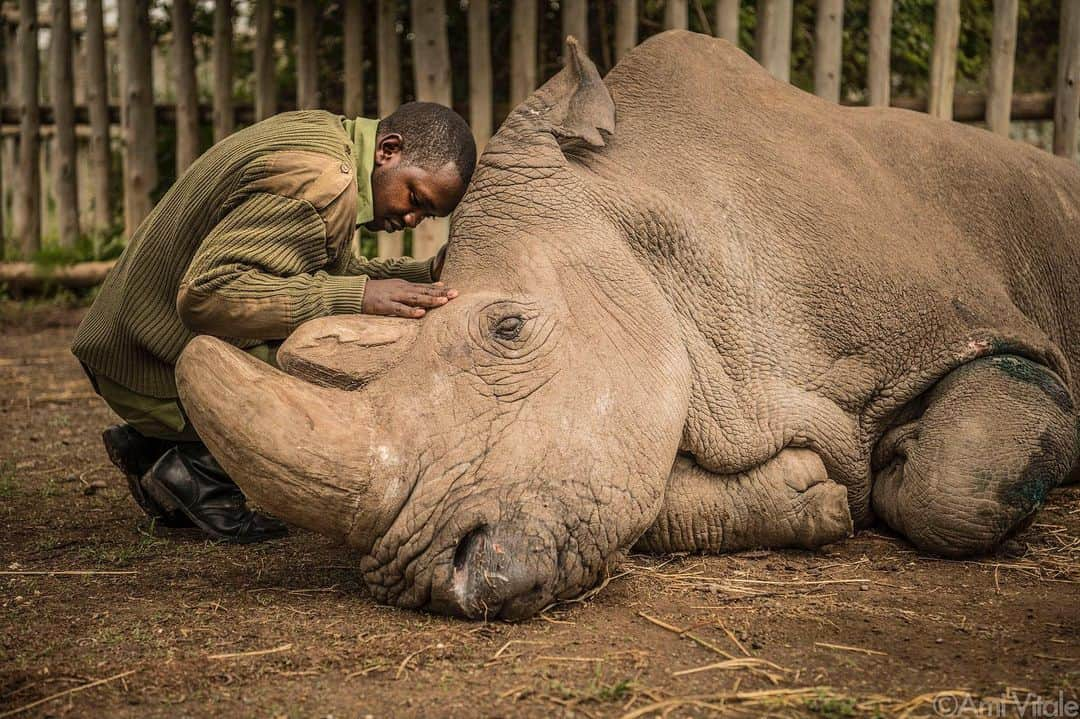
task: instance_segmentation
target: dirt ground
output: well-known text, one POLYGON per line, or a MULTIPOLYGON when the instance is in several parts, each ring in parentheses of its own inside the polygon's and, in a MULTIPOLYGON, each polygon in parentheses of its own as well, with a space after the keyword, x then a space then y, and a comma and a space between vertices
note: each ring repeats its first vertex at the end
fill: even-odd
POLYGON ((882 530, 871 530, 821 552, 756 551, 720 557, 628 557, 600 592, 520 624, 465 622, 379 606, 367 595, 348 551, 308 532, 295 529, 287 539, 246 547, 213 544, 190 532, 149 529, 100 445, 100 430, 111 422, 110 412, 92 392, 66 345, 83 311, 51 303, 32 307, 6 303, 0 314, 0 716, 234 716, 238 717, 559 716, 901 716, 954 715, 959 709, 991 716, 1076 716, 1080 671, 1080 487, 1057 491, 1035 525, 995 557, 961 563, 922 556, 882 530))

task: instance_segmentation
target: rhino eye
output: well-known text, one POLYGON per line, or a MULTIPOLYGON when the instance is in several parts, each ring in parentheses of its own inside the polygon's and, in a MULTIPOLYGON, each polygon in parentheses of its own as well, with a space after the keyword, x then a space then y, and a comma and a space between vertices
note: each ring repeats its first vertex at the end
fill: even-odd
POLYGON ((525 320, 519 316, 508 316, 499 320, 493 327, 493 333, 496 338, 506 340, 512 340, 517 338, 525 324, 525 320))

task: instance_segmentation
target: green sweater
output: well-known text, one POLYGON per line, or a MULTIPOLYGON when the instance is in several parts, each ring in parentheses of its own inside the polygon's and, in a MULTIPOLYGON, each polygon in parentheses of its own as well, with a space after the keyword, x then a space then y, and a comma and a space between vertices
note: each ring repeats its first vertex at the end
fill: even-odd
POLYGON ((243 349, 286 336, 301 323, 321 316, 361 312, 366 279, 396 277, 417 282, 432 282, 431 263, 403 259, 367 261, 352 254, 351 242, 357 222, 371 219, 370 171, 377 121, 349 121, 321 110, 283 113, 235 133, 206 152, 177 180, 134 234, 74 337, 72 353, 98 374, 139 393, 162 398, 176 398, 174 366, 183 348, 197 334, 213 334, 243 349))

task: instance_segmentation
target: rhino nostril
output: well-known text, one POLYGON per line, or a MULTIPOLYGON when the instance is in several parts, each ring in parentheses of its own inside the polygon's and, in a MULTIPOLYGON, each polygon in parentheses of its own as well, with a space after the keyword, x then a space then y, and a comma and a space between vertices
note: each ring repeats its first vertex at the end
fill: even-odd
POLYGON ((453 566, 456 574, 466 570, 466 566, 472 558, 477 558, 483 555, 485 536, 487 529, 486 525, 480 525, 462 537, 456 548, 453 559, 453 566))

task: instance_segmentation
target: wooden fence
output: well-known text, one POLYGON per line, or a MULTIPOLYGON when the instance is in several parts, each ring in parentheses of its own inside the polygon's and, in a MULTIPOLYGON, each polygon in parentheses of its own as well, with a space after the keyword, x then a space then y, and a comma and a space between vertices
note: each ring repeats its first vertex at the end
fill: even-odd
MULTIPOLYGON (((150 212, 157 178, 157 126, 174 125, 178 174, 200 154, 199 128, 211 123, 215 142, 245 124, 282 110, 277 97, 276 57, 283 52, 295 52, 297 107, 321 107, 317 62, 317 15, 323 7, 313 0, 290 0, 295 10, 294 47, 286 48, 273 37, 274 3, 264 0, 244 3, 243 31, 253 39, 253 104, 239 105, 234 99, 233 42, 238 31, 233 3, 215 3, 209 56, 199 61, 193 42, 193 0, 172 0, 168 44, 152 42, 150 0, 91 0, 85 0, 74 19, 70 0, 9 0, 2 5, 0 41, 3 45, 2 146, 0 153, 0 196, 13 200, 0 205, 13 221, 12 245, 27 259, 41 249, 43 199, 55 209, 54 232, 61 246, 71 246, 82 232, 108 228, 114 201, 123 201, 123 224, 128 233, 150 212), (112 148, 122 147, 122 198, 110 197, 112 148), (213 102, 201 106, 198 101, 198 79, 210 75, 213 102), (43 83, 39 29, 48 29, 47 83, 43 83), (114 12, 116 23, 108 27, 103 19, 114 12)), ((962 121, 985 121, 991 131, 1008 134, 1010 119, 1054 119, 1053 152, 1075 158, 1080 100, 1080 0, 1061 0, 1057 83, 1042 94, 1012 95, 1019 0, 995 0, 991 64, 985 96, 954 96, 961 0, 937 0, 928 98, 890 98, 890 46, 893 0, 869 0, 867 98, 870 105, 896 105, 962 121)), ((412 64, 417 99, 451 104, 450 43, 468 43, 468 119, 481 147, 497 125, 492 98, 491 10, 487 0, 469 0, 464 10, 454 1, 450 12, 466 14, 467 37, 448 37, 445 0, 411 0, 412 64)), ((344 0, 344 89, 340 104, 347 115, 388 114, 401 100, 400 16, 398 0, 344 0), (377 79, 377 107, 363 107, 364 60, 373 61, 377 79), (374 17, 376 47, 363 47, 363 25, 374 17)), ((509 106, 522 100, 543 81, 537 61, 538 0, 512 0, 509 66, 509 106)), ((814 33, 814 91, 821 96, 839 102, 844 0, 818 0, 814 33)), ((776 78, 790 79, 794 0, 757 0, 756 57, 776 78)), ((706 17, 699 0, 665 0, 663 25, 686 29, 692 9, 700 25, 733 42, 738 38, 739 0, 716 0, 712 17, 706 17)), ((638 43, 640 0, 603 0, 613 12, 613 46, 616 59, 638 43)), ((562 32, 588 39, 586 0, 561 0, 562 32)), ((414 255, 430 255, 445 237, 445 223, 428 222, 414 236, 414 255)), ((379 253, 388 257, 401 253, 401 235, 379 235, 379 253)))

